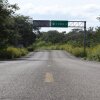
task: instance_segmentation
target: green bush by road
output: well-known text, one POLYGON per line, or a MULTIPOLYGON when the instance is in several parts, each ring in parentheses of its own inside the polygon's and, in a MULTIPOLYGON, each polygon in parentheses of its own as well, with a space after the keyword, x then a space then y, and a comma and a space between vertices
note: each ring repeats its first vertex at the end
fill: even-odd
POLYGON ((18 58, 22 56, 24 56, 28 53, 27 49, 23 48, 17 48, 13 47, 10 47, 0 50, 0 58, 3 59, 9 59, 18 58))

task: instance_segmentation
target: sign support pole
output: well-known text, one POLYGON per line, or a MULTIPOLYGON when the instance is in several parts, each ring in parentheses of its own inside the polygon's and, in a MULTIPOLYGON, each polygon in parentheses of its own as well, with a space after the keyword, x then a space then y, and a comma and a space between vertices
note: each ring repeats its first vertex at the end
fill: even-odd
POLYGON ((79 28, 83 28, 84 30, 84 36, 83 43, 84 55, 86 54, 86 43, 87 45, 86 41, 87 43, 86 38, 86 21, 67 21, 69 22, 69 26, 67 27, 73 27, 77 28, 75 27, 79 28))
POLYGON ((84 21, 84 56, 86 53, 86 21, 84 21))

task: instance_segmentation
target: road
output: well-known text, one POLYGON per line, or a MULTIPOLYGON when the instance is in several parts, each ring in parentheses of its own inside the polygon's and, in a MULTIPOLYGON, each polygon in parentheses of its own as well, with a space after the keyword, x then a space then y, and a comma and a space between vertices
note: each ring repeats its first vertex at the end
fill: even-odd
POLYGON ((0 100, 100 100, 100 63, 98 62, 85 61, 78 58, 76 58, 64 51, 50 50, 52 51, 46 51, 34 52, 32 53, 28 56, 24 58, 18 59, 20 60, 8 61, 0 61, 0 100))

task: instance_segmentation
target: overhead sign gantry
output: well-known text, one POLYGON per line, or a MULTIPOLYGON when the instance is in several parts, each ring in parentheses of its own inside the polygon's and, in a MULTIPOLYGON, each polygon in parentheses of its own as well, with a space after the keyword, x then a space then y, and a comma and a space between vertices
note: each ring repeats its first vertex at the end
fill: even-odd
POLYGON ((84 30, 84 54, 86 51, 86 21, 73 21, 59 20, 33 20, 33 27, 56 27, 61 28, 59 27, 64 28, 69 28, 67 27, 76 28, 83 28, 84 30))

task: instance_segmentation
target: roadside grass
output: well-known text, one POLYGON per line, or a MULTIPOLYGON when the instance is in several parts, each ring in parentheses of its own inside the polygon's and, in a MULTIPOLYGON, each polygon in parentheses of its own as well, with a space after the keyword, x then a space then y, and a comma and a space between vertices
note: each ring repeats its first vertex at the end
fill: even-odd
POLYGON ((23 48, 19 48, 11 47, 6 47, 8 48, 0 49, 0 59, 11 59, 18 58, 22 56, 24 56, 28 53, 27 49, 23 48))
POLYGON ((100 61, 100 45, 96 45, 98 46, 93 47, 89 49, 88 49, 87 53, 87 57, 89 60, 93 60, 100 61))

